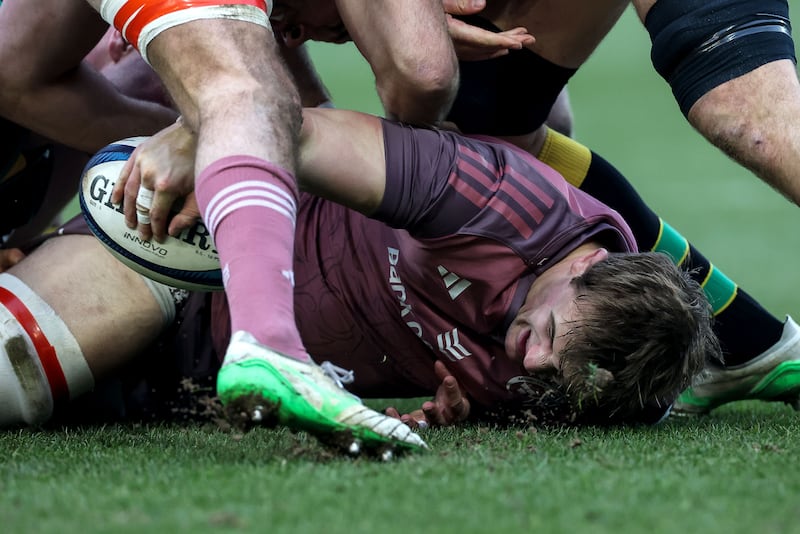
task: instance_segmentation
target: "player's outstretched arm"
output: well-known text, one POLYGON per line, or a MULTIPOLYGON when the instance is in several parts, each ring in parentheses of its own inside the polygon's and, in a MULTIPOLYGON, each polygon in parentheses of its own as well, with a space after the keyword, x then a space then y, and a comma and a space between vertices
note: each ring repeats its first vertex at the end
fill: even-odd
POLYGON ((378 117, 358 112, 334 109, 305 109, 303 126, 299 146, 298 183, 303 190, 339 203, 368 215, 375 211, 383 199, 386 180, 386 169, 381 121, 378 117))
MULTIPOLYGON (((378 117, 359 112, 335 109, 307 108, 304 112, 304 120, 299 144, 297 176, 300 187, 304 190, 339 203, 368 215, 375 211, 382 201, 386 183, 386 170, 381 121, 378 117)), ((194 158, 195 134, 186 127, 177 124, 140 143, 134 153, 136 157, 129 160, 115 186, 111 199, 115 204, 124 200, 126 220, 131 228, 136 225, 135 194, 140 182, 158 190, 153 177, 160 175, 180 177, 185 186, 179 193, 168 196, 170 202, 191 192, 191 171, 194 158)), ((170 235, 175 235, 193 223, 191 216, 178 221, 172 219, 169 229, 170 235)))

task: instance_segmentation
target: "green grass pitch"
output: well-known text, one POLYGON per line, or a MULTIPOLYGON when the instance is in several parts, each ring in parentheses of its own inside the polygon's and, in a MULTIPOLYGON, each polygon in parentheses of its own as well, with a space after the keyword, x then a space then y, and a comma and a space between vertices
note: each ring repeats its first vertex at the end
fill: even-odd
MULTIPOLYGON (((0 531, 11 533, 267 532, 272 533, 493 533, 497 532, 598 533, 800 533, 800 444, 800 417, 787 406, 750 403, 726 406, 699 421, 674 420, 658 427, 626 431, 588 429, 563 431, 499 430, 481 427, 425 431, 432 452, 388 463, 333 457, 306 435, 260 429, 240 435, 211 429, 149 426, 88 428, 0 433, 0 531)), ((714 263, 776 315, 800 316, 800 210, 706 143, 682 118, 666 86, 649 65, 649 37, 629 12, 570 85, 576 120, 576 137, 622 170, 656 211, 698 246, 714 263)), ((349 46, 316 46, 312 51, 339 107, 380 112, 369 69, 349 46)), ((800 13, 800 0, 790 0, 793 15, 800 13)))

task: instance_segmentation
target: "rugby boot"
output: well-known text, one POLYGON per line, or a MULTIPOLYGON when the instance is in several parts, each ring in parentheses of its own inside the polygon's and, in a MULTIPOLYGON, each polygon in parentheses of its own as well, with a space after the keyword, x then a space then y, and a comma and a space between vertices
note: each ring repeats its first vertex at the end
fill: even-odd
POLYGON ((363 405, 360 399, 345 390, 338 381, 313 362, 306 363, 283 355, 260 344, 248 332, 240 331, 233 334, 217 379, 217 393, 223 405, 245 404, 255 422, 271 420, 295 430, 304 430, 314 435, 321 441, 351 454, 358 454, 362 449, 379 454, 383 460, 390 459, 395 451, 420 451, 428 448, 425 442, 400 420, 381 414, 363 405))
POLYGON ((796 411, 800 409, 800 327, 791 317, 787 316, 780 340, 766 351, 745 364, 726 368, 715 366, 709 368, 706 375, 696 384, 681 394, 673 406, 671 413, 677 415, 695 415, 706 414, 717 407, 730 402, 744 400, 782 401, 792 405, 796 411))

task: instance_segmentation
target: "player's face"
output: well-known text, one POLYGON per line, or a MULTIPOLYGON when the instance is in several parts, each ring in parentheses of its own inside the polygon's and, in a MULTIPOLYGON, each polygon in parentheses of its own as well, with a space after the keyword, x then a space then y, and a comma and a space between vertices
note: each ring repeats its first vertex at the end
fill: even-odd
POLYGON ((335 43, 343 43, 350 40, 350 36, 339 15, 334 0, 310 0, 303 2, 276 2, 270 18, 273 29, 283 35, 284 40, 289 47, 296 47, 308 40, 321 41, 335 43))
POLYGON ((541 377, 559 378, 561 367, 560 353, 565 344, 571 323, 577 319, 577 311, 575 303, 575 289, 569 282, 569 277, 564 280, 554 280, 546 285, 532 288, 526 300, 508 329, 505 340, 506 352, 511 360, 520 363, 528 373, 541 377))
POLYGON ((522 306, 508 329, 505 339, 505 350, 510 359, 521 364, 528 373, 544 378, 552 378, 558 381, 561 375, 563 363, 560 356, 569 338, 571 330, 580 319, 580 315, 576 305, 576 290, 571 280, 585 271, 590 265, 607 257, 607 253, 603 248, 598 251, 573 257, 570 261, 562 261, 545 272, 534 282, 522 306))

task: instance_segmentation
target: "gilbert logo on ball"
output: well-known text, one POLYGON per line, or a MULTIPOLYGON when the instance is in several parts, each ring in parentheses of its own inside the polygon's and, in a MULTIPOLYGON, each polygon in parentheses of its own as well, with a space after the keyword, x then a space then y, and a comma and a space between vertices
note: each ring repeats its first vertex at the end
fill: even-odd
POLYGON ((219 259, 210 234, 202 222, 198 222, 177 237, 168 237, 164 243, 142 240, 135 231, 126 226, 121 205, 115 205, 110 202, 111 193, 123 167, 135 148, 146 137, 133 137, 110 144, 95 154, 84 168, 79 195, 80 206, 89 227, 98 239, 123 263, 140 274, 170 286, 191 290, 214 291, 223 289, 219 259))

